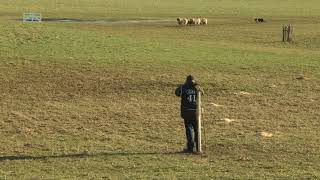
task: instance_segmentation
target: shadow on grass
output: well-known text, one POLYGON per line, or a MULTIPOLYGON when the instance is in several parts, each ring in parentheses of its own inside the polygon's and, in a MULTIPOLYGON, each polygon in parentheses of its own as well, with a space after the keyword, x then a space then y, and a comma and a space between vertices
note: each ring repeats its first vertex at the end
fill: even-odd
MULTIPOLYGON (((168 22, 173 21, 170 19, 157 19, 139 18, 127 18, 121 19, 117 18, 99 19, 84 19, 66 18, 42 18, 41 21, 44 22, 67 22, 86 23, 144 23, 151 23, 164 22, 168 22)), ((23 19, 14 19, 17 21, 22 21, 23 23, 23 19)), ((28 22, 33 22, 31 21, 25 21, 28 22)))
POLYGON ((120 157, 129 156, 149 155, 169 155, 186 154, 188 154, 184 152, 180 152, 179 151, 175 152, 109 152, 92 154, 90 153, 81 153, 69 154, 55 155, 51 155, 45 156, 47 155, 39 156, 29 156, 25 155, 15 156, 0 156, 0 162, 3 161, 25 160, 43 160, 61 158, 83 158, 90 157, 109 156, 122 156, 120 157))

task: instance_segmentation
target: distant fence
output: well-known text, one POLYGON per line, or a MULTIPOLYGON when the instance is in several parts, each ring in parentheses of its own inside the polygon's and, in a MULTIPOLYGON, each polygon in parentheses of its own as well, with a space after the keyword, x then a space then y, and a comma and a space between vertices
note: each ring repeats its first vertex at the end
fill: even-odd
POLYGON ((23 16, 23 22, 41 22, 42 20, 42 18, 41 13, 24 13, 23 16))
POLYGON ((283 33, 282 40, 284 42, 289 42, 293 40, 292 36, 293 32, 293 26, 291 25, 285 25, 287 26, 283 26, 282 29, 282 35, 283 33))

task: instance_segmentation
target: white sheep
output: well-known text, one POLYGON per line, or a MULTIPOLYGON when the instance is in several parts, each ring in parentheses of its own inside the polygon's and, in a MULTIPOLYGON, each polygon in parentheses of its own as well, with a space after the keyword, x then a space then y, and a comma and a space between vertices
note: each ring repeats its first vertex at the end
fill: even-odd
POLYGON ((188 19, 186 18, 182 18, 182 23, 183 25, 187 25, 188 23, 188 19))
POLYGON ((201 21, 201 19, 199 18, 195 18, 195 23, 196 25, 200 25, 201 21))
POLYGON ((178 17, 177 20, 178 24, 181 25, 182 23, 182 18, 178 17))
POLYGON ((181 17, 177 18, 177 21, 179 25, 187 25, 188 23, 188 19, 184 18, 179 18, 181 17))
POLYGON ((200 24, 203 25, 207 25, 208 21, 207 18, 201 18, 200 24))

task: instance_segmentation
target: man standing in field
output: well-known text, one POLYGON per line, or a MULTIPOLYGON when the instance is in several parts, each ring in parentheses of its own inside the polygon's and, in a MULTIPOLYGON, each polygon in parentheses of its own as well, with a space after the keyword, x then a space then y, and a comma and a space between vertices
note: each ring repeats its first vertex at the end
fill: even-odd
POLYGON ((198 138, 197 116, 198 91, 199 93, 200 91, 202 95, 204 93, 203 92, 199 85, 196 82, 193 76, 192 75, 188 75, 184 84, 179 86, 175 91, 176 96, 181 97, 181 116, 184 120, 187 142, 187 149, 183 150, 186 152, 193 153, 194 143, 196 143, 196 148, 198 152, 198 142, 197 144, 198 138), (193 130, 194 132, 194 138, 193 135, 193 130))

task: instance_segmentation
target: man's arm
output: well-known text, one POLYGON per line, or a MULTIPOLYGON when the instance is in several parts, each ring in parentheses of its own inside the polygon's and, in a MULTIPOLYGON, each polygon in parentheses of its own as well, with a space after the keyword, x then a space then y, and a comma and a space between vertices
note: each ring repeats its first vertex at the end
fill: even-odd
POLYGON ((179 97, 181 96, 182 92, 182 85, 180 85, 175 91, 175 95, 179 97))
POLYGON ((200 91, 202 95, 205 95, 204 91, 200 86, 200 91))
POLYGON ((202 88, 198 85, 197 84, 196 89, 202 94, 200 95, 204 95, 204 92, 202 88))

